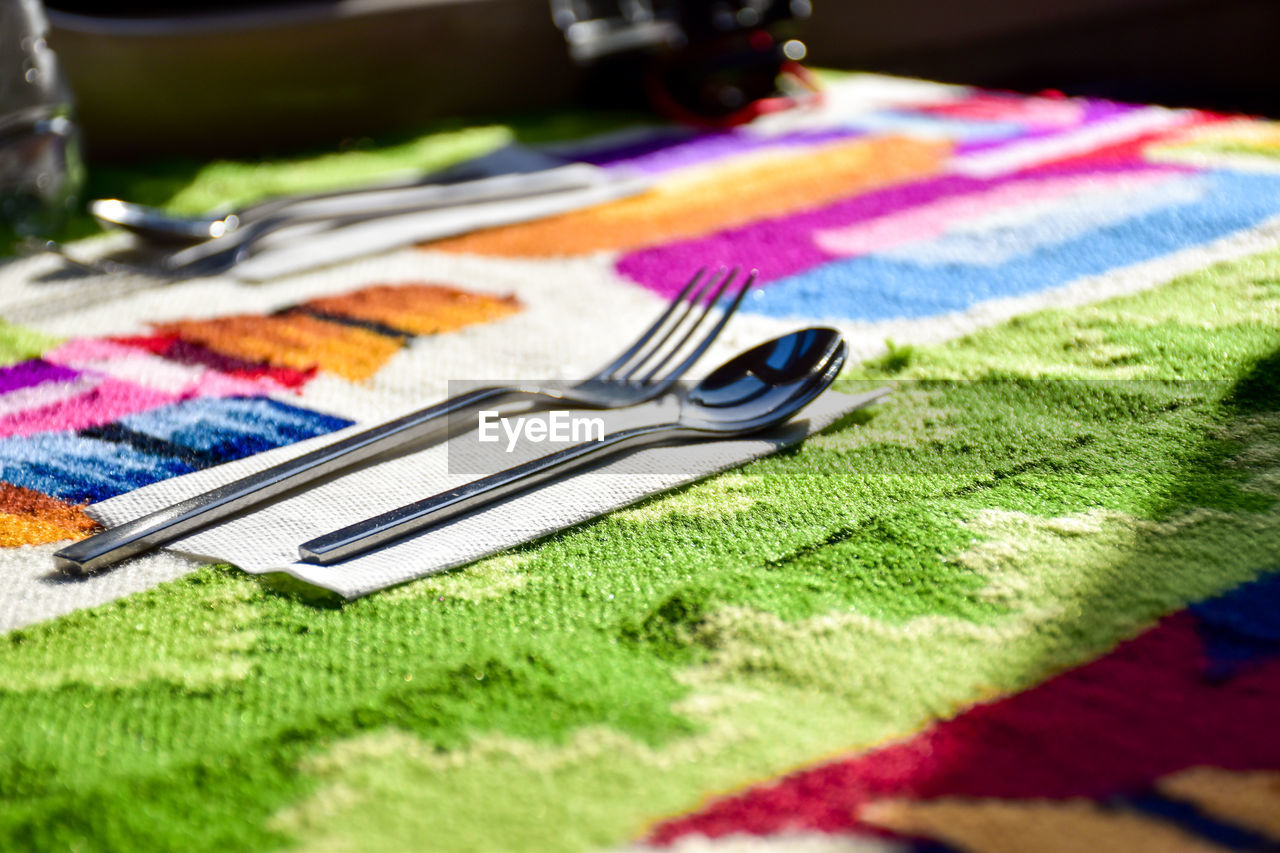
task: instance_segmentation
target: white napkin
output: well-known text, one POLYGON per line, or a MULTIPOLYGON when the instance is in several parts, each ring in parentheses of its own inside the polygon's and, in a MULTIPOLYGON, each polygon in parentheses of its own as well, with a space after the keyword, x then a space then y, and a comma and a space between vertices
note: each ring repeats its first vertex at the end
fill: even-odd
MULTIPOLYGON (((203 559, 229 562, 252 574, 281 572, 349 599, 477 560, 481 557, 546 535, 665 491, 769 454, 798 441, 886 394, 886 388, 855 396, 828 391, 791 422, 772 431, 737 440, 704 442, 646 449, 556 481, 373 552, 330 567, 297 562, 297 545, 322 534, 478 478, 477 470, 459 471, 460 438, 354 472, 173 543, 172 549, 203 559)), ((363 427, 353 428, 139 489, 92 506, 88 512, 108 527, 144 515, 337 439, 363 427)))

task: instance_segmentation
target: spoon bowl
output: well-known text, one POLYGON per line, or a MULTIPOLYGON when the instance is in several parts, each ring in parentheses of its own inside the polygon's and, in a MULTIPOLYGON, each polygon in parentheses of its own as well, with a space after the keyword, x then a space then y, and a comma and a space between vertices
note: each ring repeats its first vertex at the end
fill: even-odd
POLYGON ((716 369, 687 393, 682 401, 678 423, 684 428, 701 432, 742 434, 766 428, 787 420, 829 386, 847 359, 847 346, 838 332, 829 328, 814 327, 794 332, 759 345, 733 358, 716 369))
POLYGON ((241 222, 235 213, 220 216, 183 216, 171 214, 157 208, 116 199, 96 199, 89 203, 89 213, 103 224, 115 226, 130 232, 150 243, 171 246, 191 245, 223 237, 235 231, 241 222))
POLYGON ((600 458, 627 450, 675 440, 726 438, 757 432, 787 421, 831 385, 847 358, 847 346, 837 331, 827 328, 808 328, 769 341, 728 360, 682 396, 677 420, 616 431, 597 440, 578 444, 304 542, 299 548, 300 560, 325 566, 341 562, 533 487, 600 458))

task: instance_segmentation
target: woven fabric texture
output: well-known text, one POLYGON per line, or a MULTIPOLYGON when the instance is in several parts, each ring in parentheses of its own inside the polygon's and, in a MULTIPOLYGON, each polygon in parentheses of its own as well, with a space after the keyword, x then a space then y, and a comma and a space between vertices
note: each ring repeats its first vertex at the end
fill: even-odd
MULTIPOLYGON (((435 167, 519 137, 653 182, 645 193, 542 219, 493 227, 256 283, 209 277, 157 288, 67 275, 54 258, 8 259, 0 272, 0 574, 0 849, 755 851, 1258 850, 1280 845, 1280 358, 1280 131, 1269 121, 1088 99, 1014 95, 867 75, 833 78, 822 106, 711 134, 561 115, 510 127, 447 128, 407 143, 316 159, 108 172, 121 193, 181 210, 370 177, 380 168, 435 167), (647 324, 698 266, 758 267, 761 281, 702 368, 771 336, 817 322, 844 331, 853 355, 842 390, 894 389, 856 412, 833 396, 785 449, 762 440, 693 453, 680 470, 561 484, 550 515, 534 501, 477 519, 463 537, 393 554, 373 575, 310 578, 349 597, 463 562, 468 564, 349 601, 320 599, 271 570, 286 559, 262 543, 293 545, 335 501, 363 513, 364 492, 324 494, 253 529, 184 546, 249 570, 166 551, 81 582, 52 575, 51 553, 68 541, 192 487, 448 395, 450 381, 584 377, 647 324)), ((421 489, 439 469, 381 478, 375 485, 421 489)), ((73 246, 85 254, 111 250, 112 237, 73 246)))

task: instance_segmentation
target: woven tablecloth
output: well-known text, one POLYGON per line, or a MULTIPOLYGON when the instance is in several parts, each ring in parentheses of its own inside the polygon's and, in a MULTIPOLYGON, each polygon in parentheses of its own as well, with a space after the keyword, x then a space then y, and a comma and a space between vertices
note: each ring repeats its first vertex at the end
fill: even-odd
MULTIPOLYGON (((1022 96, 867 75, 834 78, 823 105, 718 134, 642 126, 559 140, 557 150, 654 178, 645 194, 538 221, 489 229, 253 284, 215 277, 144 289, 68 274, 53 257, 8 260, 0 271, 0 577, 0 849, 613 850, 1252 850, 1280 844, 1280 241, 1280 127, 1261 120, 1052 95, 1022 96), (94 529, 93 503, 378 418, 447 394, 449 380, 582 376, 643 326, 698 266, 757 267, 761 281, 705 364, 798 326, 823 323, 846 333, 856 361, 844 378, 895 392, 793 448, 475 563, 346 603, 175 553, 155 554, 86 581, 52 575, 52 551, 94 529)), ((373 157, 447 159, 472 141, 503 142, 511 132, 494 127, 430 135, 398 149, 254 166, 223 163, 170 182, 173 206, 274 189, 373 157)), ((156 191, 145 168, 119 193, 156 191)))

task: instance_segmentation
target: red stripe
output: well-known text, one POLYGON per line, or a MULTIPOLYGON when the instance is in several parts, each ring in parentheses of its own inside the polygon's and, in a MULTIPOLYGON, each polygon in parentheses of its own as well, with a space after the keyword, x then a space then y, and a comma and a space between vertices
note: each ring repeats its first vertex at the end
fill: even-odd
POLYGON ((1158 777, 1190 766, 1205 765, 1237 770, 1280 768, 1280 659, 1275 657, 1233 680, 1218 684, 1203 677, 1208 663, 1192 614, 1179 613, 1104 657, 1009 698, 976 707, 909 740, 859 756, 824 764, 713 803, 703 811, 658 825, 649 840, 664 845, 687 835, 723 836, 734 832, 767 835, 790 830, 873 831, 855 818, 862 805, 878 798, 932 798, 946 795, 1001 798, 1103 797, 1146 788, 1158 777))

